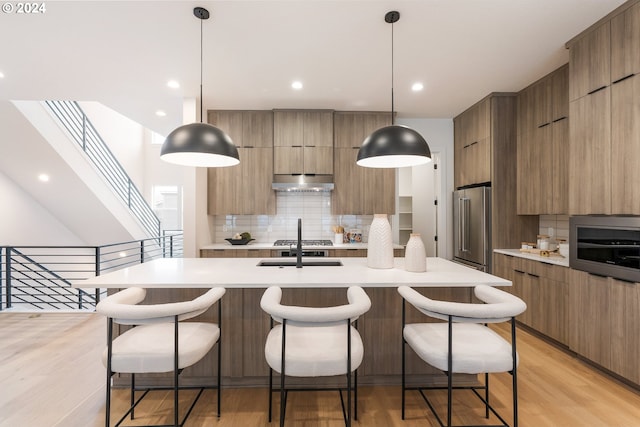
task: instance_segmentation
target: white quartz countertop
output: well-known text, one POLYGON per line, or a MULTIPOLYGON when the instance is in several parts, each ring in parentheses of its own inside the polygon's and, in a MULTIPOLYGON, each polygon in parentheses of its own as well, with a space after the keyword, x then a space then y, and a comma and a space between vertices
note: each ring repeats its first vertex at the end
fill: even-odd
MULTIPOLYGON (((407 285, 417 287, 466 287, 481 284, 496 286, 512 286, 510 281, 440 258, 427 258, 427 271, 420 273, 407 272, 404 268, 404 258, 395 258, 393 269, 372 269, 367 267, 365 257, 339 258, 343 265, 335 267, 319 266, 307 266, 300 269, 293 267, 258 267, 259 258, 162 258, 109 273, 73 284, 79 288, 123 288, 132 287, 157 288, 206 288, 218 286, 229 288, 266 288, 272 285, 287 287, 331 288, 358 285, 365 287, 395 287, 401 285, 407 285)), ((325 260, 335 260, 338 258, 321 258, 325 260)), ((271 260, 282 260, 282 258, 267 258, 271 260)))
MULTIPOLYGON (((203 246, 199 249, 212 250, 246 249, 265 249, 284 250, 288 250, 289 246, 274 246, 273 243, 251 242, 246 245, 233 245, 229 243, 214 243, 203 246)), ((320 250, 343 249, 367 249, 367 243, 346 243, 344 244, 328 246, 304 245, 303 250, 320 250)), ((394 244, 393 249, 404 249, 403 245, 394 244)))
POLYGON ((494 252, 527 259, 541 262, 556 265, 565 267, 569 267, 569 259, 561 256, 555 256, 545 257, 530 253, 522 252, 518 249, 494 249, 494 252))

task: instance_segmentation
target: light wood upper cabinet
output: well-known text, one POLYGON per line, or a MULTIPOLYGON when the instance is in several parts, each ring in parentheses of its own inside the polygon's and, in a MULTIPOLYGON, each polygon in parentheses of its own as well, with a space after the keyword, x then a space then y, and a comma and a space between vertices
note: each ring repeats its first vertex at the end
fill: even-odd
POLYGON ((350 112, 336 112, 334 116, 334 126, 336 147, 334 151, 334 179, 335 187, 332 193, 332 214, 345 214, 368 215, 380 213, 395 214, 395 169, 364 168, 356 164, 358 150, 366 137, 377 129, 391 124, 390 113, 350 112))
POLYGON ((569 214, 617 214, 640 215, 640 191, 630 183, 637 182, 640 177, 638 162, 640 155, 639 137, 640 133, 640 74, 640 1, 631 1, 624 4, 603 23, 589 29, 575 41, 570 41, 570 89, 572 100, 569 108, 572 118, 570 128, 570 193, 569 214), (580 115, 574 123, 573 111, 580 115))
POLYGON ((240 165, 229 167, 208 169, 208 215, 246 214, 276 214, 275 194, 271 187, 273 176, 273 113, 269 111, 208 111, 208 117, 211 123, 228 133, 238 148, 240 159, 240 165))
POLYGON ((319 111, 278 110, 274 112, 274 174, 333 174, 333 112, 324 110, 319 111))
POLYGON ((640 73, 640 2, 611 19, 611 81, 615 82, 628 76, 640 73))
POLYGON ((576 41, 570 48, 570 73, 569 100, 573 101, 579 98, 609 85, 611 80, 610 63, 610 56, 611 52, 610 41, 610 22, 605 22, 576 41))
POLYGON ((454 118, 454 142, 455 186, 458 187, 491 181, 491 143, 490 138, 491 116, 490 112, 491 104, 490 98, 486 98, 454 118))
POLYGON ((518 213, 523 215, 548 214, 568 214, 569 125, 568 120, 568 68, 566 64, 525 89, 518 94, 518 120, 521 124, 518 129, 518 213))
POLYGON ((576 215, 603 214, 611 214, 611 142, 610 87, 574 101, 570 103, 570 133, 571 137, 569 170, 570 174, 569 209, 570 213, 576 215))
POLYGON ((640 183, 640 75, 636 74, 631 77, 612 84, 611 91, 611 187, 611 213, 619 214, 640 215, 640 191, 637 184, 640 183))

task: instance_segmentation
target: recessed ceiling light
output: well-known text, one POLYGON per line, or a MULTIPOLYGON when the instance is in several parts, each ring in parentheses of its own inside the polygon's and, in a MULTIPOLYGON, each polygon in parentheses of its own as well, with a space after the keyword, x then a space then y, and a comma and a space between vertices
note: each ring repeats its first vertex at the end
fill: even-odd
POLYGON ((178 81, 174 80, 169 80, 167 83, 167 85, 169 88, 176 89, 180 88, 180 85, 178 81))
POLYGON ((42 182, 48 182, 50 179, 49 175, 43 173, 38 175, 38 179, 42 182))
POLYGON ((293 83, 292 81, 291 87, 296 90, 299 90, 303 88, 303 85, 301 81, 294 81, 293 83))
POLYGON ((160 117, 165 117, 167 115, 165 111, 161 110, 157 110, 155 114, 160 117))
POLYGON ((0 78, 4 78, 5 77, 3 73, 3 72, 0 71, 0 78))
POLYGON ((422 83, 418 82, 417 82, 412 85, 412 91, 416 92, 419 91, 423 90, 424 87, 422 83))

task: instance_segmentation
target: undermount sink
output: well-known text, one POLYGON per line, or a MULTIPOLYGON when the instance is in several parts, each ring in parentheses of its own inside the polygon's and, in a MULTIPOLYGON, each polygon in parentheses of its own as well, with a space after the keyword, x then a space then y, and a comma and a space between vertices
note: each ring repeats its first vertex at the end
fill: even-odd
MULTIPOLYGON (((261 260, 256 266, 285 267, 296 267, 296 260, 284 259, 282 260, 261 260)), ((343 265, 341 261, 337 260, 303 260, 302 263, 303 267, 310 266, 330 266, 335 267, 343 265)))

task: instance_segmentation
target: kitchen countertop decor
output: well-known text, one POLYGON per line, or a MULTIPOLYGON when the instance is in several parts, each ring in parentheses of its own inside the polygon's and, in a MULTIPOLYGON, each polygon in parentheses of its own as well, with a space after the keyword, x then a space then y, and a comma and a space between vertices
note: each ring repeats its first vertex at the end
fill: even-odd
POLYGON ((497 253, 523 258, 540 262, 561 266, 565 267, 569 267, 569 259, 559 256, 555 256, 545 257, 530 253, 522 252, 518 249, 494 249, 494 252, 497 253))

